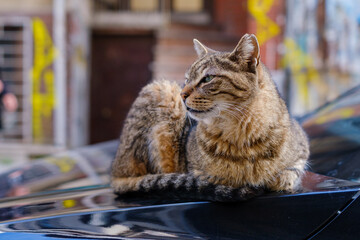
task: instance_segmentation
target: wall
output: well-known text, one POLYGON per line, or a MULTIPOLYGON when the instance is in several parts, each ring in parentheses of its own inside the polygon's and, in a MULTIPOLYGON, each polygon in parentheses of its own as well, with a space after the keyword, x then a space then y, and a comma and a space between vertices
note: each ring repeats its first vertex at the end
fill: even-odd
POLYGON ((2 0, 0 4, 0 14, 3 13, 9 14, 10 13, 18 13, 16 14, 23 13, 35 13, 33 12, 42 13, 47 13, 51 12, 52 6, 52 0, 2 0))

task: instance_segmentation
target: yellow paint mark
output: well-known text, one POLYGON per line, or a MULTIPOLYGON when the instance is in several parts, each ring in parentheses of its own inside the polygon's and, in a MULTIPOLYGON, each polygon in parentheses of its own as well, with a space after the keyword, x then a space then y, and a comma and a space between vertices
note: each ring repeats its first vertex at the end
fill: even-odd
POLYGON ((321 93, 321 94, 325 93, 328 89, 327 85, 321 81, 320 75, 316 69, 314 65, 312 57, 308 54, 303 51, 294 40, 290 38, 286 38, 284 42, 286 49, 286 53, 282 59, 282 63, 283 67, 288 67, 291 71, 293 77, 298 87, 299 92, 301 100, 308 108, 310 99, 309 92, 309 85, 312 84, 316 87, 317 91, 321 93))
POLYGON ((325 115, 320 117, 316 119, 315 123, 318 124, 323 124, 329 122, 334 121, 338 119, 344 119, 349 118, 355 115, 355 110, 351 108, 343 108, 325 115))
POLYGON ((68 200, 64 200, 63 203, 63 207, 66 208, 71 208, 75 206, 76 206, 76 201, 72 199, 66 199, 68 200))
POLYGON ((30 72, 32 81, 33 94, 32 101, 33 104, 32 109, 32 120, 33 138, 35 142, 43 143, 46 137, 44 131, 44 122, 52 122, 52 115, 55 104, 54 87, 54 74, 51 67, 56 55, 56 49, 53 44, 51 38, 43 21, 39 18, 34 18, 32 23, 34 42, 34 58, 33 67, 30 72))
POLYGON ((76 163, 76 161, 75 160, 68 157, 51 157, 46 159, 48 162, 55 165, 59 168, 60 172, 65 173, 70 172, 74 167, 76 163))
POLYGON ((273 5, 274 0, 248 0, 248 10, 250 13, 255 19, 257 27, 256 34, 260 45, 264 44, 267 41, 272 38, 276 36, 280 33, 280 28, 267 14, 270 10, 273 5))

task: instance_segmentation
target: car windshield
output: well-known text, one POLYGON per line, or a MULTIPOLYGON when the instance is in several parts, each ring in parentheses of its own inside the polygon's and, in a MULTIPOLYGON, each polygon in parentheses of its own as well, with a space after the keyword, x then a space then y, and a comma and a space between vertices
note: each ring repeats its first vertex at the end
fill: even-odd
POLYGON ((360 86, 351 90, 331 103, 327 104, 308 116, 303 118, 302 123, 310 139, 311 153, 310 170, 322 174, 333 177, 360 182, 360 86))

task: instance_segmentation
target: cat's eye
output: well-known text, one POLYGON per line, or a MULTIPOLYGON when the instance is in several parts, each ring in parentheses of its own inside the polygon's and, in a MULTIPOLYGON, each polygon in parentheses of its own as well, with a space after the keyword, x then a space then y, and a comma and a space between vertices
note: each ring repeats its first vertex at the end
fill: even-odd
POLYGON ((213 75, 209 75, 205 76, 202 80, 203 82, 207 83, 211 81, 215 76, 213 75))

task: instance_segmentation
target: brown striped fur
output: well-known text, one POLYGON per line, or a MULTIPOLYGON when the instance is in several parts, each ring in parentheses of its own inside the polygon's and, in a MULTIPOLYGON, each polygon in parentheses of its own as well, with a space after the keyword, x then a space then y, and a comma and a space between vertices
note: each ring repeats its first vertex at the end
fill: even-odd
POLYGON ((262 189, 293 192, 299 187, 309 154, 307 137, 297 122, 290 118, 288 111, 275 86, 267 69, 260 61, 260 52, 256 36, 245 34, 232 52, 217 52, 194 40, 195 49, 199 57, 185 74, 186 80, 182 91, 176 84, 165 81, 158 81, 150 84, 143 89, 131 108, 122 132, 118 152, 112 166, 112 184, 114 191, 120 194, 134 192, 151 193, 168 191, 176 194, 180 188, 187 193, 194 189, 193 198, 216 200, 246 199, 262 189), (191 128, 186 116, 196 120, 197 124, 191 128), (187 140, 181 145, 185 136, 187 140), (205 190, 211 187, 212 191, 205 190))

